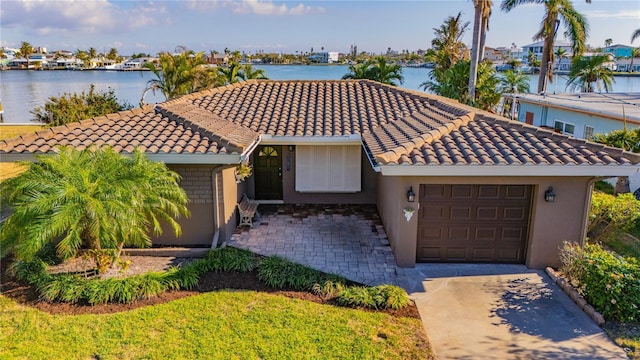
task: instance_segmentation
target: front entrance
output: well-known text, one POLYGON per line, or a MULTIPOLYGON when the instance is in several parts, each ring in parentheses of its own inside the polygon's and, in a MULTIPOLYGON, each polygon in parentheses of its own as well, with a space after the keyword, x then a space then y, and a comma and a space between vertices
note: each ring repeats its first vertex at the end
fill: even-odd
POLYGON ((255 193, 256 200, 283 200, 282 175, 282 146, 266 145, 268 146, 259 146, 254 153, 255 193))
POLYGON ((531 199, 533 188, 527 185, 468 185, 430 184, 420 186, 419 232, 417 242, 417 262, 475 262, 524 263, 527 240, 531 199))

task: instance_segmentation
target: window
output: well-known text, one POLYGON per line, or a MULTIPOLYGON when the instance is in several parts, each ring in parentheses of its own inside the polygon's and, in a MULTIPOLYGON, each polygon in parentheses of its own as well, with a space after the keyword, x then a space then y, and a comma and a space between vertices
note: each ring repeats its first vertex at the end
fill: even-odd
POLYGON ((278 156, 277 152, 273 147, 267 146, 266 146, 259 152, 258 156, 261 157, 272 157, 272 156, 276 157, 278 156))
POLYGON ((587 125, 585 126, 584 135, 584 139, 590 139, 594 134, 594 127, 587 125))
POLYGON ((558 130, 560 132, 573 135, 575 130, 575 125, 570 123, 568 123, 561 121, 555 120, 554 123, 554 129, 558 130))
POLYGON ((356 145, 319 145, 315 146, 305 145, 298 145, 296 148, 295 189, 299 192, 323 192, 336 193, 357 192, 361 191, 361 147, 356 145))

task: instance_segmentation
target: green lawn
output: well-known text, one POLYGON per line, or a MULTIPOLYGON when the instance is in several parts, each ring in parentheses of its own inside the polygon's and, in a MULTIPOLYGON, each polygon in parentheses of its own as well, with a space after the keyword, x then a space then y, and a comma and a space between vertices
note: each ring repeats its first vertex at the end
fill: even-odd
POLYGON ((628 350, 630 358, 636 360, 640 360, 640 323, 630 324, 622 324, 608 323, 604 325, 605 330, 611 339, 613 340, 621 347, 628 350))
POLYGON ((63 358, 94 359, 300 359, 400 359, 433 358, 420 320, 411 318, 397 318, 387 314, 329 306, 282 296, 250 291, 219 291, 184 298, 164 304, 140 308, 126 312, 104 315, 53 315, 18 304, 0 294, 0 359, 59 359, 63 358))

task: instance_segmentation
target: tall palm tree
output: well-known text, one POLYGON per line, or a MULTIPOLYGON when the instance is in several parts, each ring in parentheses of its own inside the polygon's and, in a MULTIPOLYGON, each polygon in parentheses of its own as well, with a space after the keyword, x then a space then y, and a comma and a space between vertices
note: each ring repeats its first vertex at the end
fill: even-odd
POLYGON ((636 29, 632 34, 631 39, 631 43, 633 43, 636 39, 640 37, 640 29, 636 29))
POLYGON ((634 60, 636 57, 640 57, 640 48, 632 48, 631 51, 631 58, 629 68, 629 72, 633 72, 633 66, 634 60))
MULTIPOLYGON (((585 17, 574 9, 573 4, 570 0, 502 0, 501 9, 508 12, 519 5, 530 4, 544 4, 545 8, 545 15, 542 22, 542 26, 538 33, 534 36, 534 40, 544 40, 544 44, 543 48, 537 93, 542 93, 546 91, 547 79, 552 82, 553 71, 549 68, 553 61, 553 52, 554 42, 559 25, 562 23, 565 29, 565 34, 571 41, 574 56, 578 56, 582 54, 586 47, 585 42, 589 32, 589 26, 585 17)), ((591 3, 591 0, 586 0, 587 3, 591 3)))
MULTIPOLYGON (((513 93, 515 97, 515 93, 528 93, 530 88, 529 83, 529 77, 525 74, 521 72, 516 72, 512 70, 507 70, 501 78, 499 83, 498 90, 501 94, 513 93)), ((506 115, 512 108, 514 99, 505 97, 504 100, 503 115, 506 115)))
POLYGON ((477 78, 477 68, 478 64, 482 59, 484 55, 484 41, 486 38, 486 33, 488 30, 489 19, 491 12, 492 0, 474 0, 474 21, 473 34, 471 46, 471 67, 469 81, 469 94, 470 98, 475 98, 475 90, 477 78))
POLYGON ((610 38, 607 38, 605 41, 605 47, 607 47, 611 46, 611 45, 613 42, 614 41, 610 38))
POLYGON ((91 59, 95 58, 97 56, 97 52, 95 48, 91 47, 90 48, 88 51, 88 54, 91 59))
POLYGON ((209 88, 215 86, 222 85, 215 69, 207 67, 207 62, 202 52, 196 54, 192 51, 188 51, 177 55, 166 53, 159 54, 159 67, 152 63, 146 63, 144 66, 149 69, 157 78, 148 81, 147 86, 143 93, 141 103, 147 91, 161 91, 167 100, 187 94, 209 88))
POLYGON ((432 47, 427 53, 427 61, 435 63, 435 66, 432 75, 439 72, 443 72, 452 67, 459 61, 468 58, 468 49, 462 41, 462 38, 469 27, 469 22, 462 22, 461 18, 462 14, 460 11, 456 16, 449 16, 439 28, 434 28, 434 38, 431 43, 432 47))
POLYGON ((602 86, 607 93, 612 87, 612 85, 615 81, 613 73, 604 63, 610 62, 609 55, 594 55, 588 58, 580 56, 574 58, 571 69, 569 73, 569 80, 566 87, 574 90, 579 89, 584 92, 594 92, 594 83, 599 91, 601 91, 602 86))
POLYGON ((179 176, 170 170, 162 163, 149 161, 141 152, 136 151, 130 156, 122 156, 110 148, 76 150, 70 147, 63 147, 54 156, 38 156, 38 162, 31 163, 26 171, 15 177, 4 181, 1 190, 2 198, 14 211, 6 220, 0 230, 0 241, 3 256, 12 252, 18 260, 31 260, 45 244, 54 243, 59 255, 64 258, 73 257, 82 246, 101 251, 108 248, 117 259, 123 245, 149 246, 151 230, 156 234, 162 233, 161 221, 169 225, 177 236, 182 232, 176 219, 181 216, 188 216, 187 195, 178 185, 179 176))
POLYGON ((111 48, 108 53, 106 57, 111 60, 117 60, 118 56, 118 52, 116 48, 111 48))

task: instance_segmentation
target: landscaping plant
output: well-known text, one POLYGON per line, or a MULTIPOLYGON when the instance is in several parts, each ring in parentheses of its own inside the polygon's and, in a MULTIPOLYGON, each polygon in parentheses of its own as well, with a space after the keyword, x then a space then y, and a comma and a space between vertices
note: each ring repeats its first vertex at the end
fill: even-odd
POLYGON ((588 232, 591 242, 605 241, 614 236, 618 236, 635 226, 636 222, 640 217, 640 201, 636 200, 632 194, 620 194, 616 196, 598 192, 593 192, 589 216, 588 232))
POLYGON ((39 251, 49 244, 55 244, 58 256, 64 259, 76 256, 80 248, 86 248, 95 260, 98 270, 103 271, 118 260, 123 247, 127 245, 140 247, 151 246, 150 233, 162 234, 161 222, 168 224, 177 236, 182 232, 176 218, 189 215, 186 205, 188 200, 185 191, 178 186, 179 176, 162 163, 152 162, 141 152, 136 150, 129 156, 123 156, 107 146, 80 150, 69 147, 58 148, 55 155, 39 156, 37 162, 28 163, 28 169, 19 175, 4 181, 0 189, 2 199, 13 211, 0 228, 0 258, 12 253, 18 261, 31 261, 39 251), (107 251, 114 256, 104 256, 107 251))
POLYGON ((626 322, 640 320, 640 263, 634 258, 624 258, 604 249, 598 244, 587 244, 583 247, 566 242, 561 251, 562 271, 588 302, 606 318, 626 322))

